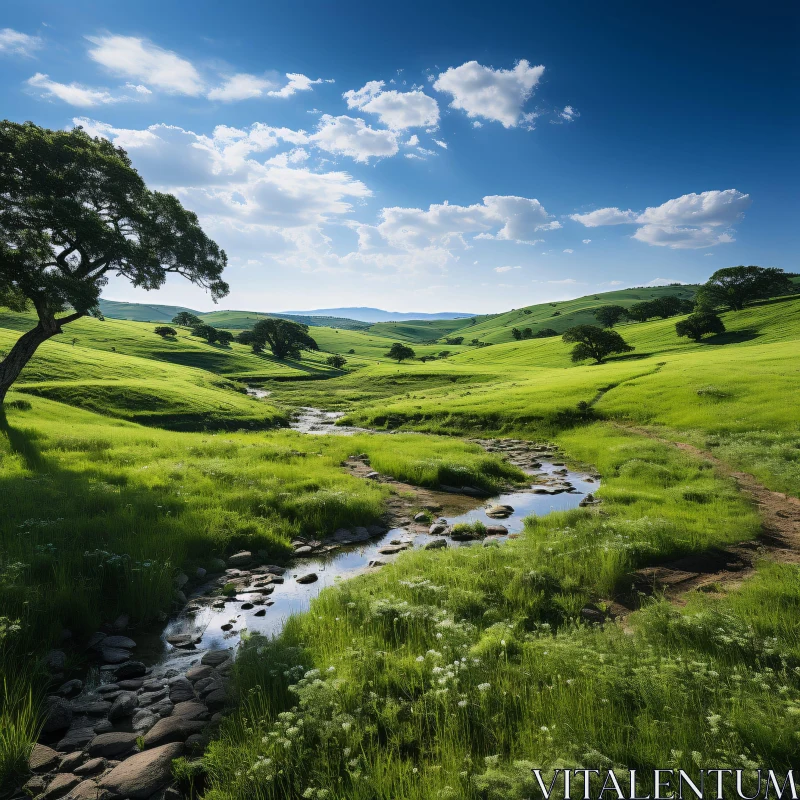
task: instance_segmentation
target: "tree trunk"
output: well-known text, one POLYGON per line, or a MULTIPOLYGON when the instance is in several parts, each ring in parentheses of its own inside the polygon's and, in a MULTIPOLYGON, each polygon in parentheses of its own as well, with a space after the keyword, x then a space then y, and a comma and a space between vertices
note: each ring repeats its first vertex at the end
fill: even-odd
POLYGON ((4 403, 7 392, 19 375, 22 370, 34 354, 39 345, 53 336, 62 332, 61 326, 78 318, 83 315, 77 313, 61 319, 42 317, 36 327, 19 338, 7 356, 0 364, 0 406, 4 403))

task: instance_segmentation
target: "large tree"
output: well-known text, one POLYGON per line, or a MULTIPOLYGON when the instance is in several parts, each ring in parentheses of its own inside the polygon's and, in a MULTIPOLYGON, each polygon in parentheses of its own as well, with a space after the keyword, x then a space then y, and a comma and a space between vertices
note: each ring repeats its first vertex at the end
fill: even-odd
POLYGON ((720 269, 714 272, 708 281, 697 290, 696 299, 698 307, 704 310, 711 310, 721 307, 736 311, 742 310, 746 303, 771 296, 790 293, 793 287, 790 277, 779 268, 764 268, 756 266, 737 266, 720 269))
POLYGON ((317 343, 308 333, 308 326, 283 319, 265 318, 257 321, 252 329, 254 340, 264 346, 269 346, 274 356, 279 359, 292 358, 299 358, 302 350, 308 350, 315 351, 319 349, 317 343))
POLYGON ((195 327, 202 324, 202 320, 197 316, 190 312, 182 311, 177 314, 172 320, 172 323, 185 327, 195 327))
POLYGON ((621 353, 633 351, 635 348, 626 343, 618 332, 591 325, 580 325, 569 329, 562 336, 563 342, 575 344, 571 357, 576 362, 591 358, 597 363, 603 363, 606 357, 614 353, 621 353))
POLYGON ((0 402, 40 344, 62 331, 63 326, 87 315, 100 316, 98 301, 109 272, 126 278, 136 287, 148 290, 161 288, 170 273, 179 275, 208 290, 215 301, 229 292, 221 276, 226 264, 226 254, 202 231, 195 214, 185 209, 174 196, 149 190, 124 151, 103 138, 92 138, 82 130, 53 131, 28 123, 20 124, 7 121, 0 122, 0 305, 15 311, 35 310, 39 324, 20 337, 0 365, 0 402))
POLYGON ((593 315, 604 328, 612 328, 622 319, 626 316, 626 308, 620 305, 604 305, 593 310, 593 315))
POLYGON ((679 337, 688 337, 699 343, 704 334, 720 334, 725 332, 725 327, 723 322, 718 315, 712 312, 704 312, 702 311, 689 315, 686 319, 676 322, 676 332, 679 337))
POLYGON ((400 342, 394 342, 386 355, 387 357, 398 361, 398 363, 406 359, 411 359, 415 358, 415 351, 410 347, 400 342))

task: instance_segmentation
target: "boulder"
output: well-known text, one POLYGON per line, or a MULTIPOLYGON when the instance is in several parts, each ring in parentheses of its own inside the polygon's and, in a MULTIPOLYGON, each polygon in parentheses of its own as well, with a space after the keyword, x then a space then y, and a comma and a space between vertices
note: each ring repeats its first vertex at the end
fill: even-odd
POLYGON ((82 691, 83 685, 82 681, 77 679, 73 679, 62 684, 57 690, 57 694, 63 697, 73 697, 77 695, 82 691))
POLYGON ((132 716, 138 705, 138 700, 137 695, 133 692, 122 692, 114 701, 108 713, 108 719, 114 721, 127 717, 132 716))
POLYGON ((143 709, 136 712, 132 719, 132 727, 135 732, 142 734, 147 732, 155 725, 159 718, 160 717, 148 710, 143 709))
POLYGON ((39 796, 45 800, 49 800, 60 797, 65 794, 71 789, 79 784, 81 780, 79 777, 71 773, 59 773, 48 785, 46 790, 39 796))
POLYGON ((93 728, 94 732, 98 734, 110 732, 114 727, 112 722, 107 719, 103 719, 98 722, 93 728))
POLYGON ((226 705, 228 701, 228 695, 224 688, 215 689, 205 696, 204 701, 210 711, 218 711, 226 705))
POLYGON ((58 767, 59 772, 74 772, 77 767, 78 769, 84 759, 84 754, 80 751, 75 751, 70 753, 62 758, 58 767))
POLYGON ((74 713, 85 715, 100 716, 105 716, 112 707, 112 703, 106 700, 93 700, 88 697, 85 701, 73 701, 72 705, 72 709, 74 713))
POLYGON ((138 702, 140 707, 144 707, 149 706, 165 698, 169 687, 163 686, 156 691, 144 692, 138 696, 138 702))
POLYGON ((195 638, 192 634, 187 634, 174 634, 166 637, 167 642, 174 647, 179 648, 194 648, 195 638))
POLYGON ((486 527, 486 532, 488 536, 503 536, 508 534, 508 530, 505 526, 501 525, 490 525, 486 527))
POLYGON ((55 696, 51 696, 46 699, 45 714, 45 719, 42 730, 45 734, 67 729, 70 725, 73 717, 73 712, 67 701, 60 697, 55 696))
POLYGON ((510 505, 498 504, 490 505, 486 510, 486 515, 492 518, 505 518, 511 515, 515 511, 510 505))
POLYGON ((173 703, 168 699, 164 699, 148 707, 148 711, 160 717, 166 717, 170 715, 174 707, 173 703))
POLYGON ((266 615, 266 610, 264 609, 259 609, 259 610, 255 612, 254 616, 257 617, 262 617, 266 615))
POLYGON ((434 540, 424 545, 423 549, 427 550, 434 549, 445 548, 447 547, 447 543, 446 539, 440 539, 434 540))
POLYGON ((99 792, 98 787, 94 780, 86 779, 71 790, 66 800, 98 800, 106 794, 99 792))
POLYGON ((114 635, 108 636, 100 643, 100 648, 119 648, 129 650, 136 647, 136 642, 130 638, 122 635, 114 635))
POLYGON ((133 750, 136 744, 137 734, 124 732, 109 732, 97 736, 89 742, 88 749, 89 755, 93 757, 113 757, 122 756, 133 750))
POLYGON ((436 522, 430 526, 429 531, 429 535, 440 535, 445 534, 448 528, 447 524, 445 523, 436 522))
POLYGON ((95 690, 98 694, 105 695, 118 692, 120 688, 118 684, 114 683, 109 683, 97 687, 95 690))
POLYGON ((401 544, 393 545, 389 545, 385 546, 378 549, 378 553, 385 555, 392 555, 400 552, 406 549, 409 546, 401 544))
POLYGON ((43 777, 39 776, 33 776, 22 787, 26 794, 31 797, 35 797, 39 795, 44 791, 45 785, 45 781, 43 777))
POLYGON ((174 707, 172 717, 183 717, 186 719, 196 719, 207 713, 208 710, 204 704, 196 700, 190 700, 178 703, 174 707))
POLYGON ((190 668, 186 673, 186 678, 193 682, 210 677, 213 673, 213 669, 211 666, 204 664, 199 664, 190 668))
POLYGON ((61 756, 56 750, 41 744, 35 744, 29 758, 29 768, 33 771, 47 771, 58 761, 61 756))
POLYGON ((207 573, 206 569, 202 567, 198 567, 195 572, 195 577, 199 580, 201 580, 206 577, 207 573))
POLYGON ((77 767, 73 770, 74 774, 82 776, 94 774, 105 767, 105 760, 102 758, 94 758, 77 767))
POLYGON ((226 564, 224 560, 217 558, 211 558, 208 564, 208 568, 210 572, 215 573, 219 573, 225 570, 226 564))
POLYGON ((195 698, 195 693, 191 683, 185 676, 180 676, 170 681, 169 699, 174 704, 193 699, 195 698))
POLYGON ((64 753, 69 753, 82 748, 89 742, 95 738, 97 734, 93 727, 87 727, 71 728, 58 743, 55 748, 64 753))
POLYGON ((317 581, 318 577, 316 573, 308 573, 308 574, 301 576, 296 579, 296 582, 300 584, 309 584, 317 581))
POLYGON ((227 566, 233 568, 245 566, 251 563, 253 559, 252 553, 248 551, 241 551, 227 558, 227 566))
MULTIPOLYGON (((146 667, 142 662, 130 660, 123 663, 116 667, 113 671, 114 676, 118 681, 138 678, 146 674, 146 667)), ((122 688, 129 688, 124 687, 120 684, 122 688)))
POLYGON ((173 759, 179 757, 183 751, 183 744, 172 743, 144 751, 127 759, 100 780, 100 788, 119 796, 136 800, 145 800, 164 788, 171 781, 172 775, 171 769, 173 759))
POLYGON ((187 584, 189 580, 188 576, 184 573, 180 573, 174 577, 173 582, 176 588, 181 589, 187 584))
POLYGON ((223 663, 229 659, 230 655, 229 650, 209 650, 201 657, 201 664, 214 667, 223 663))
POLYGON ((183 742, 189 736, 202 730, 205 726, 206 722, 179 717, 171 716, 159 720, 144 737, 145 748, 150 748, 174 742, 183 742))
POLYGON ((112 624, 112 628, 116 631, 121 632, 128 628, 129 622, 129 616, 126 614, 120 614, 112 624))

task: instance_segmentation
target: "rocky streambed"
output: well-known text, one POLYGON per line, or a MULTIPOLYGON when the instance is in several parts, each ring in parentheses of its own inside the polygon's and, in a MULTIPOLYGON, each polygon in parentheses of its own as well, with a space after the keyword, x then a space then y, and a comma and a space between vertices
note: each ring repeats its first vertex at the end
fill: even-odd
MULTIPOLYGON (((435 491, 405 484, 373 470, 366 455, 350 457, 342 466, 354 475, 390 485, 386 514, 379 523, 365 527, 341 528, 324 536, 294 540, 294 558, 287 566, 267 563, 264 553, 244 551, 214 563, 214 573, 179 574, 174 581, 181 608, 160 630, 132 631, 124 615, 95 633, 84 646, 52 651, 48 658, 53 690, 47 701, 47 716, 41 739, 31 757, 32 775, 22 796, 79 800, 102 798, 165 798, 181 796, 172 785, 171 761, 179 755, 200 755, 230 705, 228 682, 236 651, 245 631, 277 635, 290 615, 304 611, 323 588, 366 571, 379 569, 406 549, 497 545, 521 532, 525 516, 595 504, 592 492, 599 484, 599 475, 569 471, 553 446, 513 440, 474 440, 490 452, 501 453, 531 476, 531 484, 523 489, 514 488, 490 498, 475 487, 441 487, 435 491), (79 655, 91 665, 83 679, 67 678, 68 657, 79 655)), ((312 423, 331 431, 330 423, 312 423)))

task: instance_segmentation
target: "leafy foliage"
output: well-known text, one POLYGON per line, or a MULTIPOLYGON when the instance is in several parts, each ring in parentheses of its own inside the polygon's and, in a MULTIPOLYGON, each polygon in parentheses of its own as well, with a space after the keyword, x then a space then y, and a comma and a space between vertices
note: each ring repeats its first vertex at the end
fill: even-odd
POLYGON ((347 361, 343 356, 338 354, 330 355, 326 360, 326 364, 335 368, 340 369, 346 365, 347 361))
POLYGON ((620 305, 606 305, 598 308, 593 311, 595 317, 604 328, 611 328, 626 316, 626 308, 620 305))
POLYGON ((176 336, 177 332, 174 328, 167 326, 158 326, 154 329, 154 333, 162 337, 172 337, 176 336))
POLYGON ((202 320, 192 313, 183 311, 179 313, 172 319, 172 323, 180 326, 189 327, 195 327, 202 324, 202 320))
POLYGON ((572 360, 576 362, 591 358, 597 363, 602 363, 610 354, 630 352, 635 349, 624 341, 620 334, 612 330, 590 325, 580 325, 566 331, 561 338, 567 343, 575 343, 572 353, 572 360))
POLYGON ((302 350, 310 350, 315 351, 319 349, 317 343, 308 333, 308 326, 281 319, 271 318, 265 318, 256 322, 252 330, 254 341, 262 346, 269 346, 274 356, 279 359, 292 358, 299 358, 302 350))
POLYGON ((400 362, 407 359, 413 359, 415 356, 415 352, 411 347, 399 342, 395 342, 391 347, 387 354, 388 357, 400 362))
POLYGON ((720 307, 739 311, 749 302, 771 296, 790 293, 793 287, 790 277, 783 270, 776 268, 765 268, 750 265, 725 268, 715 271, 707 283, 700 287, 696 297, 698 306, 706 310, 710 310, 720 307))
POLYGON ((704 311, 689 315, 687 318, 676 323, 676 332, 679 337, 687 337, 699 342, 705 334, 720 334, 725 332, 725 325, 718 315, 712 312, 704 311))

